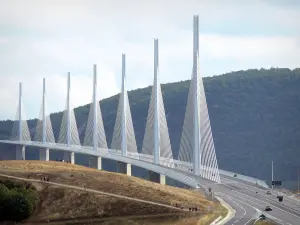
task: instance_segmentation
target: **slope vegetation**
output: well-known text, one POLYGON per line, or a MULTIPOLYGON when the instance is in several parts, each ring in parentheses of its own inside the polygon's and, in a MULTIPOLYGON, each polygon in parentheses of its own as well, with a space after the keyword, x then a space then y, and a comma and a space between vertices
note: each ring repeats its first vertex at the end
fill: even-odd
POLYGON ((79 224, 85 222, 100 224, 138 224, 148 222, 145 224, 175 224, 183 221, 187 224, 196 224, 198 220, 204 216, 212 213, 217 216, 213 211, 223 210, 219 204, 206 200, 199 192, 164 186, 133 177, 129 177, 125 175, 112 173, 60 162, 16 161, 0 161, 0 174, 32 179, 40 181, 42 177, 49 177, 51 182, 79 187, 85 187, 87 191, 70 188, 62 187, 45 182, 32 182, 39 192, 41 201, 33 217, 27 223, 42 223, 49 219, 51 223, 58 224, 63 224, 67 223, 74 224, 79 224), (89 192, 89 189, 150 201, 150 204, 117 197, 89 192), (192 213, 185 211, 190 207, 197 207, 198 213, 192 213), (165 207, 154 203, 160 203, 177 207, 173 208, 165 207))

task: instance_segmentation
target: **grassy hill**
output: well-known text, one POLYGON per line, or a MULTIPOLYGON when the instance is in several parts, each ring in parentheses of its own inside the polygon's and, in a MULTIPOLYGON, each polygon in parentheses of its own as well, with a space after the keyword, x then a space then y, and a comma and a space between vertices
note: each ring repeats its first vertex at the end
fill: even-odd
MULTIPOLYGON (((44 224, 46 220, 50 220, 52 224, 143 224, 196 224, 200 218, 213 220, 213 218, 219 216, 216 211, 225 212, 219 203, 212 202, 205 199, 205 197, 198 192, 161 185, 141 179, 120 174, 97 170, 67 163, 57 162, 23 161, 0 161, 0 173, 23 178, 28 178, 40 181, 40 178, 45 176, 49 177, 51 182, 79 187, 85 186, 86 188, 138 199, 165 204, 171 206, 177 206, 183 209, 187 209, 190 207, 196 207, 200 210, 196 213, 185 212, 181 210, 131 200, 103 194, 92 193, 84 190, 80 190, 58 186, 44 182, 31 182, 38 192, 39 201, 34 213, 26 223, 44 224)), ((0 179, 7 179, 0 176, 0 179)))
MULTIPOLYGON (((270 181, 271 161, 275 161, 275 179, 282 180, 285 187, 296 189, 297 169, 300 165, 300 121, 299 117, 300 111, 300 69, 289 70, 289 69, 272 68, 268 70, 262 69, 258 70, 254 69, 234 72, 212 77, 204 78, 204 84, 214 140, 218 161, 220 168, 256 177, 261 179, 270 181)), ((177 158, 189 86, 190 81, 182 81, 177 83, 163 84, 162 89, 173 154, 177 158)), ((129 91, 129 97, 137 143, 139 151, 142 145, 148 109, 151 87, 129 91)), ((115 121, 118 99, 118 95, 100 101, 103 117, 107 140, 110 146, 115 121)), ((82 141, 84 137, 84 132, 89 110, 89 104, 75 109, 76 119, 82 141)), ((1 121, 0 126, 0 138, 6 139, 11 131, 12 121, 1 121)), ((58 137, 62 113, 53 113, 51 118, 56 138, 58 137)), ((29 125, 33 135, 36 120, 30 120, 29 125)), ((80 156, 79 163, 85 164, 87 160, 80 156)), ((0 146, 6 153, 9 146, 0 146)), ((112 170, 113 164, 109 163, 106 167, 112 170)), ((28 156, 36 159, 37 155, 32 154, 28 156)))

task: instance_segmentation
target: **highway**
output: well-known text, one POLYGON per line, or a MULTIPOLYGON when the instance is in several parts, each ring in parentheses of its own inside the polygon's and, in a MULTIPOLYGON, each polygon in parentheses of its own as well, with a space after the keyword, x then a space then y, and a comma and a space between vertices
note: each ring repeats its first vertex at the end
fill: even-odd
POLYGON ((244 225, 251 224, 251 221, 257 219, 259 215, 263 214, 276 222, 281 225, 300 225, 300 201, 294 199, 289 197, 285 196, 283 202, 279 202, 277 198, 277 192, 273 191, 271 195, 267 195, 267 190, 259 187, 253 184, 242 181, 232 177, 221 176, 222 184, 218 184, 202 179, 198 181, 206 188, 211 188, 215 195, 220 197, 236 210, 235 216, 231 220, 226 223, 226 225, 244 225), (272 209, 272 211, 266 212, 264 210, 266 206, 270 206, 272 209))

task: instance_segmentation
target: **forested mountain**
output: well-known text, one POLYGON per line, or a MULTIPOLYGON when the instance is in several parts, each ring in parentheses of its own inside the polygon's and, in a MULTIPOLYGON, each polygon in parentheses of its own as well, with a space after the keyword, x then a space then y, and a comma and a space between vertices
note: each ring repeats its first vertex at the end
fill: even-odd
MULTIPOLYGON (((219 168, 236 172, 270 181, 271 173, 271 161, 274 160, 275 172, 275 179, 283 181, 284 186, 291 188, 296 188, 297 170, 300 164, 300 69, 289 69, 273 68, 268 70, 264 69, 254 69, 229 73, 218 76, 204 78, 204 84, 219 168)), ((190 81, 182 81, 177 83, 163 84, 162 89, 170 136, 173 154, 177 157, 183 123, 189 85, 190 81)), ((129 91, 129 97, 137 143, 140 152, 143 139, 148 109, 151 87, 129 91)), ((117 107, 119 97, 116 95, 101 101, 101 107, 107 139, 109 146, 111 142, 117 107)), ((81 141, 84 137, 84 132, 89 110, 89 104, 75 109, 75 113, 79 130, 81 134, 81 141)), ((0 121, 0 139, 7 139, 11 131, 12 121, 0 121)), ((56 139, 58 138, 59 130, 62 117, 62 113, 55 113, 50 116, 56 139)), ((36 120, 30 120, 29 125, 33 136, 36 120)), ((9 147, 3 144, 2 149, 2 157, 9 147)))

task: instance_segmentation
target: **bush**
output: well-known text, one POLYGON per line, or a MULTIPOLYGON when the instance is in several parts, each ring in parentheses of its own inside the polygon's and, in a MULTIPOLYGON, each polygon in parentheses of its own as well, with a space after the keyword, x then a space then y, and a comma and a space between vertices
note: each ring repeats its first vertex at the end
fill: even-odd
POLYGON ((26 184, 15 183, 11 181, 0 182, 0 221, 20 221, 30 217, 33 213, 35 209, 37 200, 37 196, 35 191, 26 184))

